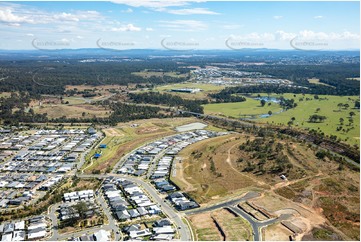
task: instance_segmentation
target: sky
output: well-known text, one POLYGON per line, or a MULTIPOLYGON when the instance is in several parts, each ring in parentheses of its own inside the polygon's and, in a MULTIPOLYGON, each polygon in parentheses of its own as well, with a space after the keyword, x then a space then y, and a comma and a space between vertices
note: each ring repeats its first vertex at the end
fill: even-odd
POLYGON ((88 1, 74 2, 70 1, 62 2, 44 2, 5 1, 0 2, 0 49, 17 50, 34 50, 92 48, 100 48, 110 50, 135 49, 166 49, 179 50, 202 49, 229 49, 236 50, 244 48, 262 48, 316 50, 347 50, 360 48, 360 1, 346 2, 256 2, 234 1, 230 2, 210 1, 165 0, 161 1, 147 0, 115 0, 95 2, 88 1))

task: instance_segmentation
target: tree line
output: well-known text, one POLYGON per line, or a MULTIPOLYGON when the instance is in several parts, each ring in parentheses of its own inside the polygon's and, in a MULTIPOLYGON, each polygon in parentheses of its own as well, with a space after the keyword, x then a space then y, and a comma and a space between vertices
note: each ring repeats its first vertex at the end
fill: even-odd
POLYGON ((194 100, 184 99, 178 96, 170 94, 165 93, 153 92, 145 92, 143 93, 129 93, 129 96, 132 101, 136 103, 147 103, 159 105, 165 105, 170 107, 174 107, 179 109, 183 109, 187 111, 199 113, 203 113, 203 107, 200 105, 207 104, 209 100, 194 100))

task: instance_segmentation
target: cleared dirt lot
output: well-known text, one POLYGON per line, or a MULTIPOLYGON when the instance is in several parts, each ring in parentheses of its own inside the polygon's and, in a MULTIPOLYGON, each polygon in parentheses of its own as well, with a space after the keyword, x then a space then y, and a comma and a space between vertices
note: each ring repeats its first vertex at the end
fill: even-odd
POLYGON ((293 233, 282 225, 278 223, 279 224, 274 224, 267 227, 263 229, 263 237, 265 241, 289 241, 289 235, 290 237, 293 233))
POLYGON ((204 213, 190 216, 190 220, 196 235, 197 240, 204 241, 219 241, 223 240, 230 241, 239 241, 252 240, 252 233, 250 225, 243 219, 234 215, 225 209, 221 209, 208 213, 204 213))

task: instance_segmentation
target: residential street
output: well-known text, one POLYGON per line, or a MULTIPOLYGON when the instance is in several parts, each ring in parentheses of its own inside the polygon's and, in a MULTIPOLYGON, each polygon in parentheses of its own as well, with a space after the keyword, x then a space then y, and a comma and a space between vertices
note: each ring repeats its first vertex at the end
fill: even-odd
POLYGON ((133 182, 139 185, 144 188, 146 192, 150 195, 154 202, 158 203, 165 214, 174 222, 178 229, 180 236, 180 240, 185 241, 191 241, 192 239, 191 233, 188 226, 184 223, 181 217, 180 213, 177 212, 162 199, 158 193, 155 188, 146 182, 138 178, 129 177, 124 175, 109 173, 111 174, 103 175, 87 175, 83 174, 78 176, 81 177, 90 177, 105 178, 110 176, 127 179, 128 180, 133 182))
POLYGON ((107 207, 107 202, 106 202, 101 194, 101 193, 94 198, 97 200, 98 204, 100 204, 105 214, 108 219, 109 225, 105 225, 108 226, 109 226, 114 233, 115 235, 115 241, 117 241, 121 240, 123 236, 118 226, 117 227, 117 222, 113 216, 108 206, 107 207))

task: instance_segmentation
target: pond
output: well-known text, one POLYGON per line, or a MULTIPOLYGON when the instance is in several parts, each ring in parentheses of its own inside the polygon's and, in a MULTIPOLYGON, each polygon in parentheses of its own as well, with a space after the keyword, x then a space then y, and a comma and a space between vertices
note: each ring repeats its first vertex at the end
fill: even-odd
POLYGON ((279 99, 275 97, 270 97, 266 96, 262 97, 263 96, 255 98, 253 99, 256 100, 263 100, 267 102, 279 103, 280 101, 279 99))

